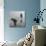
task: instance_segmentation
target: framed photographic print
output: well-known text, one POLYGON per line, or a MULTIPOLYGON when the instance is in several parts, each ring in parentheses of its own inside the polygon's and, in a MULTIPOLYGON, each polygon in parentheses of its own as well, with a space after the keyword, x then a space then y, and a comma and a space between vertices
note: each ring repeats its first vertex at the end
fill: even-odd
POLYGON ((11 11, 9 14, 10 18, 9 16, 9 26, 12 27, 24 27, 25 25, 25 11, 11 11))

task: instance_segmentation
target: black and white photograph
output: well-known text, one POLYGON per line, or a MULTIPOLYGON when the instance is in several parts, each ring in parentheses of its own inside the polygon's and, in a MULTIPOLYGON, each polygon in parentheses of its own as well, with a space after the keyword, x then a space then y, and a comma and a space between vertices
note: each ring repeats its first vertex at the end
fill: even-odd
POLYGON ((25 11, 11 11, 9 14, 10 18, 9 16, 9 26, 12 27, 24 27, 25 25, 25 11))

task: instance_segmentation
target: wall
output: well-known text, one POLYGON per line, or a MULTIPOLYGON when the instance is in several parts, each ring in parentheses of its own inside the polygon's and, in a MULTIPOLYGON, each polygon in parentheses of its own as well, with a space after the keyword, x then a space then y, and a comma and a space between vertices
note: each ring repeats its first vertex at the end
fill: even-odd
MULTIPOLYGON (((46 0, 40 0, 40 10, 43 11, 41 10, 46 9, 46 5, 45 7, 46 3, 46 0)), ((46 11, 44 11, 42 17, 43 17, 43 21, 44 22, 40 21, 40 25, 45 26, 46 28, 46 19, 45 21, 46 17, 46 11)))
POLYGON ((17 41, 21 38, 25 36, 28 32, 32 30, 32 24, 36 24, 33 22, 34 17, 38 16, 36 14, 34 14, 40 10, 40 0, 4 0, 4 34, 5 38, 4 36, 5 40, 10 41, 17 41), (13 11, 11 10, 18 11, 22 11, 20 10, 25 11, 26 17, 26 26, 25 27, 21 27, 20 29, 20 27, 10 28, 8 24, 9 22, 8 23, 9 18, 9 14, 8 16, 9 11, 13 11))

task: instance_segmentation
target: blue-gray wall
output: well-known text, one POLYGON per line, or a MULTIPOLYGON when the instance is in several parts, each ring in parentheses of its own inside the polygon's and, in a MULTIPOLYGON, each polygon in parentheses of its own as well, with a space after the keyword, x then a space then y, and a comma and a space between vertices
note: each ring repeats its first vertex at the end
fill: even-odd
MULTIPOLYGON (((43 11, 41 10, 46 9, 46 0, 40 0, 40 10, 43 11)), ((43 21, 44 22, 40 21, 40 25, 45 26, 46 28, 46 11, 44 11, 42 17, 43 17, 43 21)))
POLYGON ((4 34, 5 38, 4 36, 5 40, 10 41, 17 41, 21 38, 25 36, 28 32, 32 30, 32 24, 34 24, 33 20, 35 16, 36 18, 36 15, 37 17, 36 12, 38 12, 40 8, 40 0, 4 0, 5 4, 4 2, 4 16, 5 14, 4 19, 4 34), (9 11, 13 11, 11 10, 18 11, 25 11, 26 17, 26 26, 25 27, 21 27, 20 29, 20 27, 10 28, 8 24, 9 22, 8 23, 9 19, 9 14, 8 16, 9 11))

